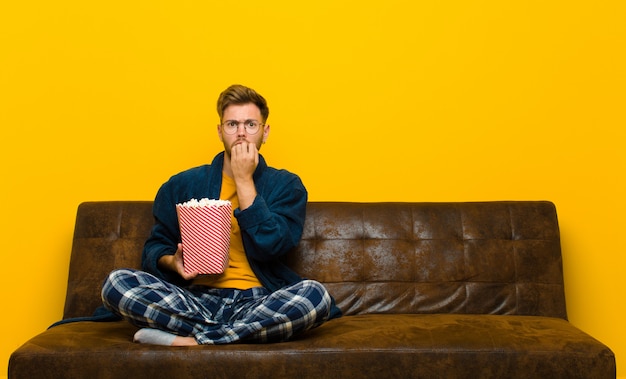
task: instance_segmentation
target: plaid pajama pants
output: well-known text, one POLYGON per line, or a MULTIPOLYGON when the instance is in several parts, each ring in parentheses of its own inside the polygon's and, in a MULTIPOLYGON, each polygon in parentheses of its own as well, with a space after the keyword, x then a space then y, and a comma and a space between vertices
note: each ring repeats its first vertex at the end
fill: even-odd
POLYGON ((239 341, 252 342, 279 342, 288 340, 295 335, 318 326, 328 319, 331 305, 330 295, 320 283, 310 280, 304 280, 274 292, 269 291, 263 287, 257 287, 246 290, 228 289, 218 289, 201 286, 182 288, 162 280, 146 272, 130 269, 120 269, 112 272, 105 281, 102 291, 103 304, 109 309, 136 326, 156 328, 182 336, 193 336, 199 344, 225 344, 239 341))

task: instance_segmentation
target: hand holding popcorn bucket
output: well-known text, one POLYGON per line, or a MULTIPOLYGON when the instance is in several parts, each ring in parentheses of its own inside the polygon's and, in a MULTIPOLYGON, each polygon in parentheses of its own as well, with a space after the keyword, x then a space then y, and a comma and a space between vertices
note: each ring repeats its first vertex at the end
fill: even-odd
POLYGON ((222 274, 227 267, 229 259, 232 205, 229 200, 211 200, 204 198, 199 201, 195 199, 176 205, 180 228, 183 250, 183 265, 186 273, 197 272, 201 274, 222 274))

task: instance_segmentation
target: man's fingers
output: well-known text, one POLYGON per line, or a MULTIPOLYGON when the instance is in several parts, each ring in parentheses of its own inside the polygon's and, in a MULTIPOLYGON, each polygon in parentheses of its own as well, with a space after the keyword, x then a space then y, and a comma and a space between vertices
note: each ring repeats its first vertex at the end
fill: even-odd
POLYGON ((254 143, 248 142, 243 142, 235 145, 231 150, 231 159, 239 159, 254 158, 258 152, 254 143))

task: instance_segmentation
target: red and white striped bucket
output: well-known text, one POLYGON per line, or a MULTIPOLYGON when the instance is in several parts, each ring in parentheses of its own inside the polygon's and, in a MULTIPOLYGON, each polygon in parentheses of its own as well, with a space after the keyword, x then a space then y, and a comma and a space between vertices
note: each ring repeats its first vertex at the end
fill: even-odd
POLYGON ((199 202, 193 199, 189 202, 176 205, 180 227, 183 249, 183 265, 186 273, 197 272, 201 274, 222 274, 228 265, 231 227, 232 204, 228 201, 203 199, 199 202))

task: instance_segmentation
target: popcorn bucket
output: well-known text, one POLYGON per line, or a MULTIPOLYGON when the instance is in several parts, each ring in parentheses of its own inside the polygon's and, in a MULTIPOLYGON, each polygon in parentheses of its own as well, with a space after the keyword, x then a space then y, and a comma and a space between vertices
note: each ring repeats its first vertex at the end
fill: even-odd
POLYGON ((229 259, 232 205, 230 201, 224 200, 215 200, 203 199, 199 201, 193 199, 187 202, 176 205, 182 240, 184 269, 186 273, 197 272, 201 274, 222 274, 227 267, 229 259))

